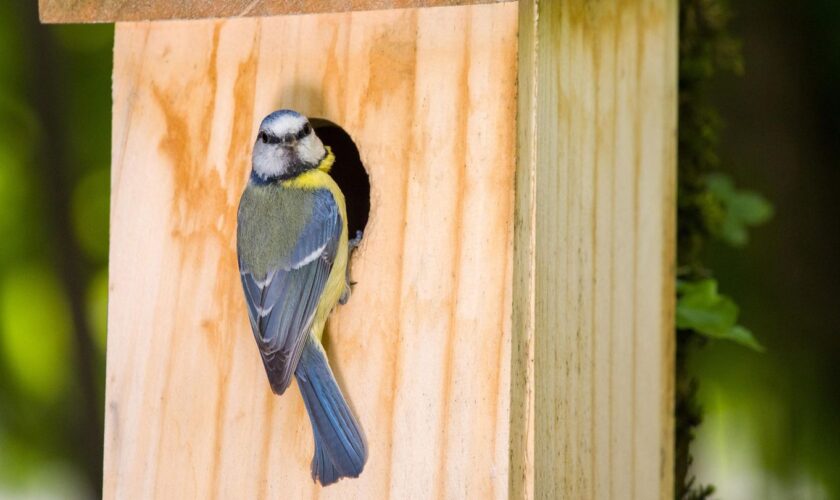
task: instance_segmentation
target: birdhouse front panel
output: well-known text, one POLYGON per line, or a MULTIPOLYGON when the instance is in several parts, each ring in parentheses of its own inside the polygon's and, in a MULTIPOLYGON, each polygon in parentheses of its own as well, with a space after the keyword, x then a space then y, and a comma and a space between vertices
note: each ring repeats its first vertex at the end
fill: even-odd
POLYGON ((104 496, 110 498, 502 498, 508 494, 511 342, 511 291, 516 133, 517 4, 503 4, 225 20, 118 23, 115 46, 109 328, 107 374, 104 496), (271 392, 249 324, 236 257, 236 207, 251 168, 251 151, 261 118, 282 107, 339 124, 354 141, 370 179, 370 211, 362 242, 351 261, 352 294, 348 303, 337 308, 327 326, 324 343, 335 374, 367 437, 369 460, 362 475, 323 489, 309 477, 314 438, 296 383, 280 397, 271 392))

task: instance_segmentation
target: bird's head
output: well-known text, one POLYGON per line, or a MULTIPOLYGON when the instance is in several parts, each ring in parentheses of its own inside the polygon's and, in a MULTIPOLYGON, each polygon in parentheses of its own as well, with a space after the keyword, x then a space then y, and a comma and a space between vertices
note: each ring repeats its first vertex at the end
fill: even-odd
POLYGON ((264 181, 276 179, 291 179, 303 172, 315 168, 326 155, 326 150, 322 142, 314 132, 307 118, 293 110, 279 110, 268 115, 261 123, 252 154, 252 165, 253 173, 264 181))

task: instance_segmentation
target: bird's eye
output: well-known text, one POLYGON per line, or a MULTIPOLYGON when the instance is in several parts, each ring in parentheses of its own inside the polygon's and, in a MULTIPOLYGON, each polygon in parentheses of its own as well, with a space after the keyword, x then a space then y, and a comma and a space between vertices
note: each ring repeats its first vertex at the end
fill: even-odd
POLYGON ((261 132, 258 134, 258 138, 261 142, 266 143, 268 142, 268 137, 266 133, 265 132, 261 132))
POLYGON ((305 138, 309 133, 311 129, 307 122, 295 135, 296 140, 301 140, 305 138))

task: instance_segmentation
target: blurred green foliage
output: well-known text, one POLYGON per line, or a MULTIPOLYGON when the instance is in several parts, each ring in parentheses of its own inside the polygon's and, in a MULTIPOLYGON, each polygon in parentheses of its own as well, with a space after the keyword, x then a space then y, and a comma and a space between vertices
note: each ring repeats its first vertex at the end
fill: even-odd
POLYGON ((840 184, 840 2, 828 0, 794 3, 781 0, 681 0, 680 143, 680 278, 696 283, 713 278, 739 305, 739 319, 756 331, 766 351, 760 355, 729 342, 708 343, 698 335, 680 335, 678 353, 678 434, 684 441, 696 432, 692 448, 695 461, 682 448, 683 498, 709 498, 713 492, 696 486, 698 482, 714 482, 720 499, 840 499, 840 432, 840 391, 836 374, 840 359, 840 312, 835 285, 840 281, 840 233, 837 229, 837 192, 840 184), (733 187, 746 185, 772 198, 774 210, 761 198, 733 187), (772 223, 750 232, 748 246, 745 231, 772 216, 772 223), (730 16, 729 4, 737 15, 730 16))
MULTIPOLYGON (((737 248, 744 247, 748 241, 748 228, 766 223, 773 215, 773 207, 764 197, 753 191, 736 189, 730 176, 713 170, 717 165, 717 160, 695 163, 696 172, 703 166, 712 173, 705 174, 705 182, 694 185, 691 202, 683 204, 683 211, 693 214, 689 220, 701 220, 703 225, 695 225, 696 233, 690 234, 693 247, 690 260, 683 256, 685 260, 680 262, 682 279, 677 282, 676 326, 678 330, 695 332, 712 339, 729 340, 758 351, 764 350, 750 330, 738 323, 739 308, 731 297, 718 293, 718 281, 704 276, 711 274, 698 257, 698 252, 707 240, 715 239, 737 248)), ((720 121, 715 119, 713 124, 707 124, 702 130, 707 134, 710 147, 715 145, 720 121)), ((690 101, 684 103, 683 109, 700 104, 690 101)))
POLYGON ((40 26, 37 17, 37 1, 17 0, 0 3, 0 497, 29 497, 84 498, 97 496, 100 489, 105 332, 106 328, 110 132, 110 81, 113 26, 40 26), (54 196, 55 185, 68 195, 54 196))
POLYGON ((72 324, 66 295, 55 273, 42 264, 27 264, 6 271, 0 292, 0 327, 3 333, 1 346, 4 356, 5 368, 20 391, 32 398, 32 402, 40 404, 55 403, 67 389, 67 384, 73 374, 70 359, 70 328, 72 324), (33 301, 37 301, 37 311, 33 311, 33 301))
POLYGON ((730 176, 717 172, 707 176, 706 182, 710 193, 715 199, 720 209, 715 212, 714 220, 709 223, 713 235, 719 240, 735 247, 744 247, 748 241, 748 228, 766 223, 772 217, 773 207, 763 196, 753 191, 736 189, 730 176))
MULTIPOLYGON (((737 320, 737 308, 731 300, 720 296, 710 270, 703 265, 703 252, 714 233, 715 222, 724 208, 711 191, 708 184, 709 176, 722 168, 718 152, 722 121, 716 107, 709 102, 709 84, 720 71, 742 72, 740 45, 727 29, 731 15, 724 0, 679 0, 679 87, 678 162, 677 271, 678 277, 675 417, 675 500, 703 500, 711 497, 715 489, 698 481, 692 468, 693 460, 692 452, 696 429, 702 423, 702 410, 697 400, 698 378, 689 373, 687 366, 689 356, 705 339, 704 335, 718 337, 732 332, 737 320)), ((715 478, 701 478, 707 482, 715 478)))
POLYGON ((702 254, 707 242, 714 234, 718 214, 723 207, 709 188, 709 176, 721 170, 721 162, 718 153, 723 122, 716 106, 709 101, 709 85, 720 72, 743 73, 743 64, 740 54, 740 44, 727 30, 731 15, 726 0, 680 0, 679 94, 678 163, 678 263, 681 277, 706 277, 702 264, 702 254))

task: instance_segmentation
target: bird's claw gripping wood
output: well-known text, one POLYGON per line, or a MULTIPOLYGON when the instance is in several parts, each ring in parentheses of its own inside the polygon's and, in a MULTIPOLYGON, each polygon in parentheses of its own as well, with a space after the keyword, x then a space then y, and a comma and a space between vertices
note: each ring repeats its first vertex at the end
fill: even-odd
MULTIPOLYGON (((352 286, 357 283, 350 280, 350 264, 348 260, 346 272, 346 286, 339 300, 340 305, 344 305, 348 302, 352 292, 352 286)), ((348 258, 356 248, 357 249, 360 244, 363 237, 363 230, 357 230, 355 236, 348 241, 348 258)))
POLYGON ((360 244, 362 240, 363 236, 363 230, 357 230, 355 235, 353 239, 348 240, 348 247, 349 253, 356 249, 360 244))
POLYGON ((339 299, 339 304, 344 305, 348 302, 352 292, 351 285, 351 284, 348 279, 345 288, 341 295, 339 299))

